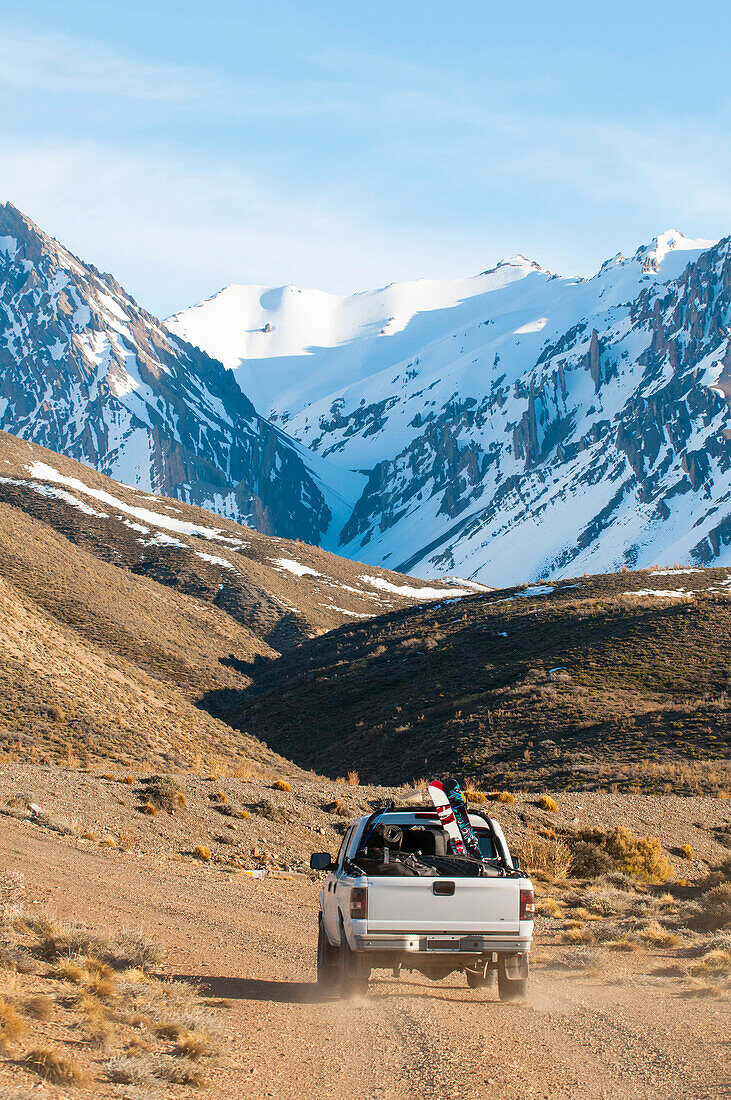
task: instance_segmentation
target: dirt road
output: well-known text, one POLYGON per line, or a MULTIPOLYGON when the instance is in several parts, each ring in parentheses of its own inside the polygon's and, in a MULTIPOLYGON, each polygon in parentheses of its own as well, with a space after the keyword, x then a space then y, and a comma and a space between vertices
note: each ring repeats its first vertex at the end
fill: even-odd
MULTIPOLYGON (((130 926, 147 932, 166 947, 168 971, 200 982, 207 995, 226 998, 231 1004, 218 1010, 227 1041, 227 1065, 217 1070, 209 1095, 224 1098, 380 1098, 429 1100, 559 1098, 641 1098, 687 1100, 730 1096, 728 1001, 685 999, 662 949, 616 962, 602 977, 590 978, 539 966, 534 969, 531 1002, 526 1006, 503 1006, 494 991, 471 992, 458 974, 432 985, 417 975, 396 981, 386 972, 377 972, 367 999, 350 1005, 321 1000, 313 980, 317 887, 303 878, 270 878, 258 882, 186 863, 75 847, 72 840, 40 836, 12 820, 0 822, 0 858, 5 869, 24 872, 32 904, 55 915, 105 926, 130 926)), ((538 952, 549 960, 553 948, 544 942, 538 952)))

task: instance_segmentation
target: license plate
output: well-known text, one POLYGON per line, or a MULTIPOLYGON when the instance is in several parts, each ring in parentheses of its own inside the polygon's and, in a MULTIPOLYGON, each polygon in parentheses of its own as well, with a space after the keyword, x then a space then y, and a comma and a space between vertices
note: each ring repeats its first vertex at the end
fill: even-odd
POLYGON ((450 938, 439 938, 434 937, 426 939, 426 946, 427 950, 446 951, 459 950, 460 939, 450 938))

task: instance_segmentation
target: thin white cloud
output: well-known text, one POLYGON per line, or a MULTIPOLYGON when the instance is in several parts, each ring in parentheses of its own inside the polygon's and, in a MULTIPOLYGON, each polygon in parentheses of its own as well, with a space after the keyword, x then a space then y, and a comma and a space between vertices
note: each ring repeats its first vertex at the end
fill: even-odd
POLYGON ((20 90, 59 93, 102 94, 110 99, 118 96, 136 99, 175 102, 189 101, 199 95, 201 87, 209 95, 217 90, 215 77, 210 73, 196 72, 197 80, 191 80, 192 72, 187 67, 159 64, 147 64, 121 55, 97 43, 75 39, 61 35, 17 34, 3 32, 0 38, 0 85, 20 90))

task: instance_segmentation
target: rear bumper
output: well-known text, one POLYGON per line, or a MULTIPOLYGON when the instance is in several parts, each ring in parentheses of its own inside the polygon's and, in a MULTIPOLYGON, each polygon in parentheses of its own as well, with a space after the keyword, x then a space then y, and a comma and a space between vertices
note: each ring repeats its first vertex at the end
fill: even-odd
POLYGON ((352 948, 358 952, 390 952, 402 954, 421 954, 425 957, 440 957, 447 956, 451 958, 473 955, 483 955, 492 952, 503 954, 529 953, 531 946, 531 938, 522 937, 518 934, 511 935, 503 933, 493 934, 478 933, 470 935, 454 936, 448 934, 418 935, 379 933, 357 934, 353 936, 352 948))

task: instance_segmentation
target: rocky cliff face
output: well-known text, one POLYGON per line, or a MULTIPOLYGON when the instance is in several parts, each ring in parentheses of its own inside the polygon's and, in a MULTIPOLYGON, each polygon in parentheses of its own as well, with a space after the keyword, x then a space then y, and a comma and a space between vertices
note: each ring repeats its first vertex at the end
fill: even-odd
POLYGON ((307 452, 259 415, 223 365, 169 332, 163 324, 140 308, 113 278, 78 260, 8 203, 0 208, 0 428, 65 454, 133 486, 204 506, 265 532, 317 543, 333 519, 322 490, 306 464, 307 452))
POLYGON ((488 392, 437 404, 400 453, 379 463, 341 536, 346 553, 358 555, 372 542, 379 551, 393 544, 397 556, 392 565, 407 570, 454 571, 497 581, 648 564, 665 560, 702 563, 731 561, 731 341, 731 245, 727 239, 690 262, 679 279, 646 284, 629 304, 617 302, 599 318, 590 316, 550 341, 518 377, 496 377, 488 392), (419 532, 418 518, 430 514, 429 531, 422 544, 397 535, 399 530, 419 532))

